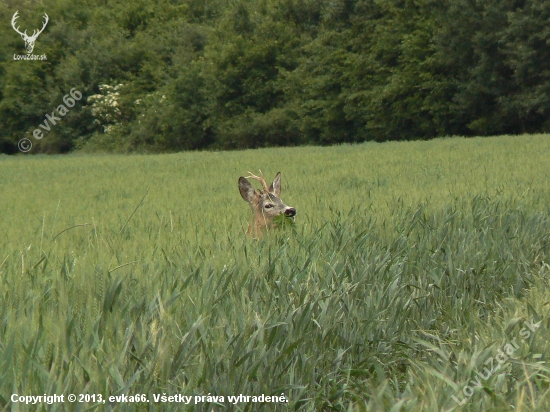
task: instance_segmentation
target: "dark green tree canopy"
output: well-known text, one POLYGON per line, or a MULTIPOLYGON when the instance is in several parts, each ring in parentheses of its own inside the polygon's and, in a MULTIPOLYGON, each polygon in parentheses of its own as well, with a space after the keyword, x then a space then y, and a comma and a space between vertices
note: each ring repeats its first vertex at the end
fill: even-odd
POLYGON ((25 137, 33 140, 34 152, 61 153, 77 149, 111 151, 161 151, 246 148, 283 145, 328 144, 347 142, 425 139, 446 135, 480 135, 550 131, 550 3, 531 0, 247 0, 139 0, 128 2, 109 0, 47 0, 39 2, 8 0, 0 5, 0 40, 0 152, 16 153, 18 140, 25 137), (15 12, 19 11, 18 24, 29 33, 41 26, 45 12, 50 22, 38 38, 33 53, 47 56, 47 60, 18 60, 17 56, 27 54, 21 37, 9 24, 15 12), (73 88, 84 96, 47 131, 40 127, 73 88), (42 140, 32 135, 36 128, 44 132, 42 140))

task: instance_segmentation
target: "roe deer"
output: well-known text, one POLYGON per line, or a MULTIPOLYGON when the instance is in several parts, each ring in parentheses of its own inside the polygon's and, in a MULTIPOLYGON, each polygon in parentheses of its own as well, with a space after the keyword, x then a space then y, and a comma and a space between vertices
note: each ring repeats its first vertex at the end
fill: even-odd
POLYGON ((274 227, 274 219, 282 214, 287 217, 294 217, 296 214, 296 209, 285 205, 279 197, 281 190, 281 174, 279 171, 269 188, 260 169, 260 176, 256 176, 250 172, 250 176, 244 177, 241 176, 238 181, 240 193, 244 200, 248 202, 252 210, 253 215, 247 231, 247 235, 252 235, 256 238, 262 237, 265 230, 274 227), (248 177, 259 181, 262 185, 262 190, 256 190, 247 179, 248 177))

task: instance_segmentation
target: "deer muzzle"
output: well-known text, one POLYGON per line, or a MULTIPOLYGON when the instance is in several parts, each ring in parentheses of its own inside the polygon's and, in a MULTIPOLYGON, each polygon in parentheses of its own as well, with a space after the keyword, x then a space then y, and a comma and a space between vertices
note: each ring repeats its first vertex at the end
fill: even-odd
POLYGON ((284 215, 288 217, 294 217, 296 214, 297 213, 295 208, 294 208, 288 207, 290 208, 286 208, 284 212, 284 215))

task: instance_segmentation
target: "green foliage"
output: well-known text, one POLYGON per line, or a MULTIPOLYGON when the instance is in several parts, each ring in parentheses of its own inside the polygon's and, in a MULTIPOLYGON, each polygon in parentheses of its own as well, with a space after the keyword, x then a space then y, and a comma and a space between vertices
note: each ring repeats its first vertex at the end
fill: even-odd
MULTIPOLYGON (((225 396, 226 411, 288 410, 321 411, 376 410, 548 410, 549 372, 548 311, 550 244, 549 136, 537 136, 434 140, 427 142, 349 145, 164 155, 31 157, 0 157, 0 211, 0 320, 0 408, 11 409, 10 394, 90 393, 104 396, 146 394, 151 402, 154 394, 208 395, 225 396), (250 210, 237 191, 237 176, 259 167, 268 175, 282 171, 282 200, 298 208, 294 227, 269 232, 261 242, 245 238, 250 210), (517 352, 460 409, 451 396, 463 399, 462 390, 497 350, 519 334, 524 320, 542 321, 538 332, 522 343, 517 352), (228 404, 228 395, 287 395, 288 405, 228 404)), ((213 410, 214 404, 112 404, 112 410, 213 410)), ((44 407, 49 410, 65 410, 63 404, 44 407)), ((79 408, 105 408, 92 402, 79 408)))
POLYGON ((277 217, 274 220, 276 227, 282 230, 290 230, 288 229, 295 231, 296 229, 295 218, 293 217, 289 217, 283 214, 282 214, 277 217))
POLYGON ((548 47, 550 40, 550 31, 548 23, 550 19, 550 5, 545 2, 538 2, 529 0, 525 2, 524 7, 515 9, 507 15, 509 24, 504 33, 506 48, 506 62, 513 71, 514 81, 514 89, 512 93, 502 97, 503 103, 509 113, 513 113, 521 123, 522 130, 527 131, 537 129, 543 131, 549 130, 548 114, 550 110, 550 102, 548 98, 549 84, 547 80, 550 73, 550 53, 548 47))
POLYGON ((35 141, 34 152, 58 153, 78 149, 90 151, 155 152, 207 149, 229 149, 350 142, 427 139, 447 135, 478 135, 531 133, 549 131, 549 12, 547 3, 530 0, 449 1, 421 0, 278 0, 224 1, 168 0, 121 2, 114 0, 47 0, 19 5, 22 28, 40 27, 42 12, 50 14, 50 22, 37 41, 36 53, 47 54, 48 61, 13 61, 13 55, 24 53, 22 40, 7 23, 17 8, 11 1, 0 4, 0 39, 6 46, 0 52, 0 151, 12 153, 20 137, 31 138, 34 130, 73 87, 86 96, 41 142, 35 141), (121 115, 113 124, 103 125, 86 99, 101 93, 100 87, 124 84, 118 103, 121 115))

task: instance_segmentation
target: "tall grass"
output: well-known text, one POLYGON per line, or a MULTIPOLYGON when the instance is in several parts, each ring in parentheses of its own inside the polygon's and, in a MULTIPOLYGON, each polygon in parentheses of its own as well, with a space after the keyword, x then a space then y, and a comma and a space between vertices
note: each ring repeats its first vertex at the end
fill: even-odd
POLYGON ((550 141, 546 135, 481 139, 444 139, 428 142, 373 144, 155 156, 89 156, 0 158, 0 407, 35 411, 37 407, 10 403, 11 393, 26 395, 84 393, 110 395, 156 394, 223 395, 224 404, 65 404, 41 405, 46 410, 229 410, 491 410, 549 410, 548 292, 550 241, 550 141), (299 210, 295 227, 269 233, 262 242, 244 237, 250 211, 236 189, 238 176, 260 168, 272 177, 279 169, 283 174, 283 200, 299 210), (483 369, 484 362, 519 333, 524 320, 540 321, 540 328, 461 406, 452 398, 465 399, 462 389, 483 369), (285 393, 288 404, 228 403, 228 395, 278 395, 285 393))

